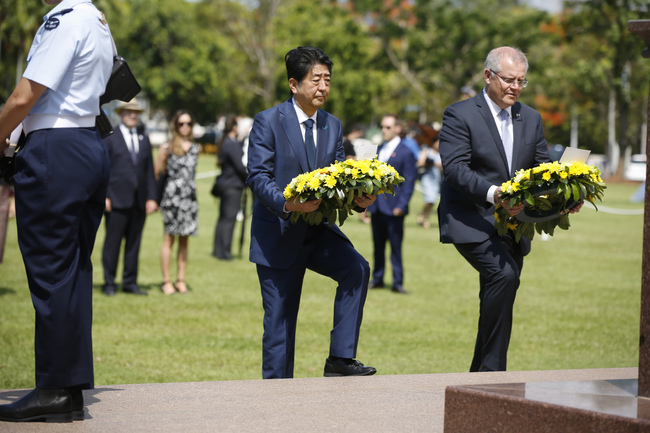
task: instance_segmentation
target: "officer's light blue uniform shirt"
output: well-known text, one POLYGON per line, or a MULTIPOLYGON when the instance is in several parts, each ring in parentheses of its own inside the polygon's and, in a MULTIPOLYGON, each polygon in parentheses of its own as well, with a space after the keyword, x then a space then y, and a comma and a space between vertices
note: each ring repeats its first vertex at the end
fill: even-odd
POLYGON ((113 47, 109 29, 101 20, 101 14, 89 0, 64 0, 48 13, 34 38, 27 60, 28 64, 23 77, 47 87, 47 89, 32 109, 30 114, 46 114, 64 116, 94 117, 99 114, 99 97, 103 94, 112 70, 113 60, 113 47), (73 8, 72 12, 59 14, 69 8, 73 8))

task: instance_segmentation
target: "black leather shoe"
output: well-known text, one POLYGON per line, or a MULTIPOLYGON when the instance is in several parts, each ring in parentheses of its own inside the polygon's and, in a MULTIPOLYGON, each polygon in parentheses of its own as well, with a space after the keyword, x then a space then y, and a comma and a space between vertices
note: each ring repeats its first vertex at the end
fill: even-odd
POLYGON ((402 286, 395 286, 391 288, 392 292, 403 294, 409 294, 409 292, 405 290, 402 286))
POLYGON ((123 289, 123 292, 129 294, 139 295, 144 296, 148 295, 148 293, 144 291, 142 291, 138 286, 126 289, 123 289))
POLYGON ((371 282, 368 287, 370 289, 376 289, 383 288, 385 287, 383 283, 379 282, 371 282))
POLYGON ((367 367, 357 360, 352 359, 338 358, 330 356, 326 360, 324 371, 324 377, 349 376, 369 376, 376 373, 376 369, 373 367, 367 367))
POLYGON ((36 388, 19 400, 13 403, 4 405, 0 405, 0 421, 17 422, 30 422, 34 421, 57 422, 71 422, 79 417, 79 410, 81 411, 83 420, 83 397, 80 390, 76 391, 71 391, 67 388, 57 389, 44 389, 36 388), (74 392, 76 398, 72 397, 74 392))
POLYGON ((102 289, 102 293, 107 296, 114 296, 116 295, 116 291, 114 287, 103 287, 102 289))

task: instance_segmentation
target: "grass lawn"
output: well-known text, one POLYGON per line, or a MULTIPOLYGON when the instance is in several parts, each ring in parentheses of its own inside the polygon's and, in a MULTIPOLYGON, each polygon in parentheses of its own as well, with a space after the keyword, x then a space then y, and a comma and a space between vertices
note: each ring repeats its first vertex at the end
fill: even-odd
MULTIPOLYGON (((104 233, 100 227, 94 254, 94 349, 96 385, 161 382, 207 381, 261 378, 262 308, 255 268, 247 259, 249 232, 246 226, 243 258, 220 262, 210 256, 218 204, 209 194, 213 178, 197 179, 200 206, 199 237, 191 238, 187 280, 192 292, 188 295, 164 296, 159 288, 162 281, 158 253, 162 238, 162 222, 159 212, 147 218, 141 250, 139 284, 150 293, 145 297, 121 294, 110 298, 101 293, 102 274, 101 255, 104 233)), ((558 230, 550 241, 534 240, 532 253, 527 257, 515 309, 515 319, 509 354, 509 370, 536 370, 629 367, 638 366, 638 352, 643 216, 597 212, 585 206, 580 213, 571 217, 572 227, 569 231, 558 230)), ((440 244, 435 216, 430 230, 416 225, 415 216, 422 206, 421 193, 415 192, 407 219, 404 249, 406 296, 375 289, 368 294, 358 353, 359 360, 378 369, 378 374, 412 374, 468 371, 472 355, 478 316, 478 275, 450 245, 440 244)), ((0 389, 34 387, 33 333, 34 317, 22 260, 17 246, 15 221, 10 222, 4 263, 0 265, 0 389)), ((295 377, 321 377, 328 348, 335 288, 332 281, 309 272, 305 279, 297 336, 295 377)), ((352 216, 342 228, 365 258, 372 262, 371 228, 352 216)), ((642 209, 642 205, 629 202, 638 184, 609 184, 603 205, 618 209, 642 209)), ((201 155, 198 173, 214 169, 214 156, 201 155)), ((234 234, 237 239, 243 229, 239 223, 234 234)))

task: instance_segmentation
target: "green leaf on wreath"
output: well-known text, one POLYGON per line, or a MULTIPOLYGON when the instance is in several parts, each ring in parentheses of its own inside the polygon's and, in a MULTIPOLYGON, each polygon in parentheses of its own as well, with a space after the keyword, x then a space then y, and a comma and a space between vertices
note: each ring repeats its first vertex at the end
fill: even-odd
POLYGON ((349 205, 354 199, 355 194, 355 190, 348 190, 346 194, 347 196, 346 204, 349 205))
POLYGON ((566 215, 562 215, 559 219, 558 225, 561 229, 566 230, 568 230, 570 226, 569 217, 569 216, 567 213, 566 215))
POLYGON ((530 192, 526 191, 525 192, 525 199, 528 204, 532 206, 536 205, 535 204, 535 201, 530 192))
POLYGON ((344 209, 339 209, 338 212, 339 222, 339 226, 342 226, 347 218, 348 216, 344 209))
POLYGON ((366 194, 371 194, 373 190, 373 184, 371 180, 369 179, 365 179, 365 190, 366 194))
POLYGON ((574 183, 575 184, 572 184, 573 199, 576 201, 578 201, 580 197, 580 189, 578 185, 574 183))

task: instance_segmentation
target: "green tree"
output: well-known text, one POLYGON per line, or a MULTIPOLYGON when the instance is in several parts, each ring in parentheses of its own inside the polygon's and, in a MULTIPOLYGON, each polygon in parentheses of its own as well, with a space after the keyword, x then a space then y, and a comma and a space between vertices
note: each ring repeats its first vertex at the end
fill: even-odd
POLYGON ((31 44, 34 35, 42 23, 42 17, 52 8, 39 2, 19 0, 0 0, 0 75, 3 83, 0 89, 0 97, 4 101, 14 89, 24 70, 24 62, 27 54, 27 50, 31 44))
POLYGON ((186 108, 194 112, 200 122, 214 121, 216 114, 226 105, 225 96, 228 83, 220 78, 224 70, 224 60, 228 55, 227 45, 223 38, 206 28, 197 26, 197 5, 180 0, 161 0, 153 3, 148 0, 135 0, 124 4, 117 20, 107 15, 119 53, 126 58, 143 88, 143 95, 150 100, 152 107, 162 109, 168 113, 180 108, 186 108))
POLYGON ((444 109, 450 104, 459 100, 461 86, 469 85, 478 90, 483 86, 483 62, 490 49, 502 45, 514 45, 527 52, 541 38, 540 25, 550 18, 543 12, 525 7, 513 7, 514 2, 503 2, 497 5, 489 1, 420 0, 413 3, 395 0, 383 2, 353 1, 354 5, 364 18, 372 22, 369 28, 370 35, 380 43, 383 52, 376 59, 380 69, 397 73, 391 75, 391 86, 387 97, 387 106, 394 106, 393 111, 408 116, 403 107, 414 105, 420 107, 420 112, 414 120, 422 121, 441 120, 444 109))
POLYGON ((381 96, 388 87, 385 73, 373 62, 381 48, 368 37, 364 28, 350 11, 335 2, 319 1, 317 7, 318 13, 314 13, 314 0, 296 0, 285 5, 279 10, 278 21, 285 24, 277 27, 278 50, 276 54, 280 71, 277 97, 281 100, 288 99, 289 93, 283 58, 287 51, 301 45, 317 46, 327 53, 334 63, 331 90, 326 109, 341 119, 344 124, 348 124, 360 122, 369 123, 382 111, 381 96))
MULTIPOLYGON (((583 109, 590 108, 594 104, 602 126, 596 128, 602 131, 611 95, 616 107, 616 123, 608 126, 610 128, 616 127, 615 139, 621 156, 625 155, 628 149, 634 142, 638 142, 640 128, 645 116, 643 108, 648 90, 649 69, 646 61, 641 58, 640 54, 645 47, 643 40, 629 33, 627 26, 628 20, 648 18, 647 2, 639 0, 594 0, 587 2, 574 4, 574 8, 569 10, 564 23, 564 39, 558 50, 561 54, 568 53, 560 57, 566 64, 579 66, 569 72, 573 82, 571 96, 583 101, 583 109), (576 75, 576 71, 581 71, 585 75, 576 75)), ((602 137, 608 137, 607 133, 601 133, 595 139, 594 147, 603 148, 607 144, 602 137)), ((617 176, 622 175, 623 160, 622 157, 616 171, 617 176)))
POLYGON ((246 2, 231 0, 204 0, 200 6, 199 24, 204 27, 217 29, 229 49, 227 58, 222 59, 227 66, 228 93, 227 97, 231 103, 228 112, 251 115, 276 103, 276 94, 278 67, 278 57, 276 53, 275 33, 276 17, 280 4, 280 0, 260 0, 255 8, 246 2))

